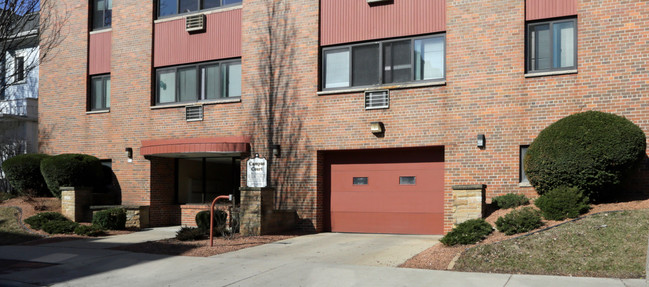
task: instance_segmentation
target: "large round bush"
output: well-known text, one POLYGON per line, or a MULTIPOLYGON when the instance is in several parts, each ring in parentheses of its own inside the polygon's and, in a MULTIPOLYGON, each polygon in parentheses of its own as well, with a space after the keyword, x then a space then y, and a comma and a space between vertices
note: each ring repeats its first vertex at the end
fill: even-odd
POLYGON ((645 136, 642 130, 635 124, 623 117, 608 113, 591 111, 571 115, 552 124, 543 130, 529 147, 525 159, 525 171, 530 182, 540 195, 561 186, 576 187, 583 191, 585 195, 592 199, 598 199, 604 196, 611 195, 623 178, 643 157, 646 147, 645 136))
POLYGON ((41 161, 50 156, 43 154, 21 154, 5 160, 2 164, 2 168, 10 184, 16 191, 18 195, 43 196, 52 196, 48 189, 40 169, 41 161))
POLYGON ((41 172, 50 191, 54 196, 61 197, 60 187, 65 186, 73 186, 71 187, 86 186, 93 187, 103 182, 103 173, 101 164, 98 158, 89 155, 79 154, 62 154, 44 159, 41 163, 41 172))

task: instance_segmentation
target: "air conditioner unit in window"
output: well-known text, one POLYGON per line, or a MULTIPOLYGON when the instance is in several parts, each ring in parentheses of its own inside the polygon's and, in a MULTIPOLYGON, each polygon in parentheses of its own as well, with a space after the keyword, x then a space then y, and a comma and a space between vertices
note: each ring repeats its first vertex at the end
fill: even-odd
POLYGON ((193 105, 191 106, 186 106, 185 114, 186 118, 186 121, 202 121, 203 119, 203 106, 201 105, 193 105))
POLYGON ((365 91, 365 109, 385 109, 389 108, 389 90, 379 90, 375 91, 365 91))
POLYGON ((369 4, 380 3, 390 2, 394 0, 367 0, 368 5, 369 4))
POLYGON ((205 26, 205 15, 201 14, 197 14, 199 15, 190 15, 185 17, 186 27, 186 31, 189 32, 195 32, 204 30, 205 26))

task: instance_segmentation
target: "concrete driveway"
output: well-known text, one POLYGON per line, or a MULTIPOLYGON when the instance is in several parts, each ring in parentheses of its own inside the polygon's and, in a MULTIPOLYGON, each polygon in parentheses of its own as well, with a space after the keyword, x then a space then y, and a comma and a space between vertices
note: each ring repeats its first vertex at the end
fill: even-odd
POLYGON ((286 260, 296 262, 355 265, 395 267, 417 254, 438 243, 442 236, 415 235, 365 234, 339 233, 321 233, 312 235, 302 236, 282 241, 241 250, 234 252, 213 256, 213 258, 230 259, 265 259, 282 261, 286 260))
POLYGON ((72 242, 48 244, 33 246, 0 246, 0 286, 178 286, 182 287, 201 286, 379 286, 528 286, 613 287, 646 286, 646 281, 641 279, 625 280, 618 279, 471 273, 410 269, 389 267, 398 265, 413 255, 437 243, 438 236, 413 236, 327 233, 303 236, 283 241, 206 258, 196 257, 158 255, 111 250, 105 247, 132 243, 149 237, 164 236, 169 232, 162 230, 153 230, 147 235, 142 234, 101 239, 81 240, 76 245, 72 242), (20 268, 8 269, 2 264, 19 264, 20 268))

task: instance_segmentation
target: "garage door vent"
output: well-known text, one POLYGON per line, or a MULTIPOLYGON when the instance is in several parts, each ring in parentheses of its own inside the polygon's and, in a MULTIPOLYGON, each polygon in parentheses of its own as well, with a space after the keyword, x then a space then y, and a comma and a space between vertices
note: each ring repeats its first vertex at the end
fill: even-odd
POLYGON ((365 91, 365 109, 385 109, 389 108, 389 90, 380 90, 378 91, 365 91))
POLYGON ((203 106, 197 105, 193 105, 195 106, 186 106, 186 121, 202 121, 203 119, 203 106))

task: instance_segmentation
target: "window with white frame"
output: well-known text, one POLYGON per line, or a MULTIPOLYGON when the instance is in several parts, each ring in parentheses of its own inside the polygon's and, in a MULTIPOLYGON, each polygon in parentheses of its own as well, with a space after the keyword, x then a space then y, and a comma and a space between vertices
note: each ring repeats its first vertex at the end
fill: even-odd
POLYGON ((440 34, 430 36, 391 40, 323 48, 322 78, 322 86, 325 90, 329 89, 370 86, 375 86, 384 84, 439 80, 443 80, 445 76, 445 35, 440 34))
POLYGON ((560 20, 527 23, 527 72, 544 72, 576 69, 577 65, 577 23, 576 19, 564 19, 560 20))
POLYGON ((16 56, 14 59, 14 82, 16 83, 21 82, 25 80, 25 60, 23 56, 16 56))
POLYGON ((213 100, 224 98, 236 98, 241 96, 241 59, 231 60, 178 66, 156 69, 156 104, 185 103, 213 100))
POLYGON ((89 109, 90 111, 107 110, 110 108, 110 92, 111 88, 110 79, 110 74, 105 75, 91 76, 90 81, 90 94, 89 109))

